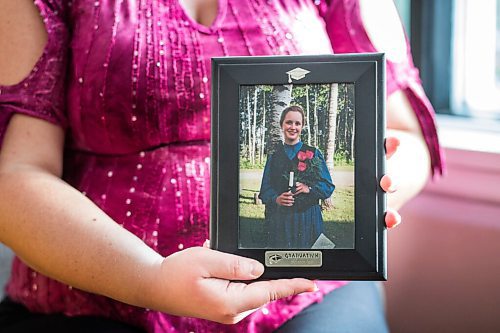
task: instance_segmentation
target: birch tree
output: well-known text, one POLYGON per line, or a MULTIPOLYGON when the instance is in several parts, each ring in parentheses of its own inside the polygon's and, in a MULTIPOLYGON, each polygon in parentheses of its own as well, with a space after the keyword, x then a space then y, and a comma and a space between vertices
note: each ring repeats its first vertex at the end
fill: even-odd
MULTIPOLYGON (((333 175, 334 164, 335 148, 335 143, 337 127, 338 101, 338 85, 339 84, 335 83, 330 85, 330 90, 329 103, 327 117, 327 136, 326 143, 325 158, 328 170, 331 175, 333 175)), ((333 203, 331 197, 323 200, 322 205, 323 209, 328 210, 333 209, 333 203)))
POLYGON ((280 116, 284 109, 290 105, 292 93, 292 85, 274 85, 271 94, 272 98, 272 102, 271 113, 269 119, 269 132, 267 148, 267 155, 271 154, 275 151, 277 146, 282 143, 282 139, 280 121, 280 116))
POLYGON ((256 143, 257 139, 256 135, 257 119, 257 105, 258 87, 254 87, 253 106, 253 121, 251 124, 252 141, 251 144, 252 144, 251 149, 251 156, 250 161, 252 165, 255 165, 256 155, 256 143))
POLYGON ((250 128, 251 120, 251 107, 250 92, 251 91, 247 90, 247 116, 247 125, 245 130, 247 133, 248 138, 247 153, 247 157, 250 162, 251 159, 251 152, 252 140, 250 128))
POLYGON ((327 120, 328 125, 327 130, 326 146, 325 155, 326 163, 330 174, 333 174, 334 163, 335 149, 335 143, 337 127, 338 101, 338 93, 339 91, 337 82, 331 85, 327 120))
POLYGON ((318 147, 318 88, 317 86, 315 90, 314 88, 314 105, 313 114, 314 124, 313 122, 314 128, 314 146, 318 147))
POLYGON ((309 85, 306 85, 305 93, 306 101, 306 110, 305 123, 307 134, 307 144, 310 145, 311 145, 311 138, 312 134, 310 124, 310 112, 309 93, 309 85))
POLYGON ((261 127, 262 131, 261 140, 260 151, 259 162, 263 164, 264 156, 265 139, 266 133, 266 127, 265 129, 266 123, 266 91, 267 90, 263 89, 263 93, 262 114, 262 120, 261 127))

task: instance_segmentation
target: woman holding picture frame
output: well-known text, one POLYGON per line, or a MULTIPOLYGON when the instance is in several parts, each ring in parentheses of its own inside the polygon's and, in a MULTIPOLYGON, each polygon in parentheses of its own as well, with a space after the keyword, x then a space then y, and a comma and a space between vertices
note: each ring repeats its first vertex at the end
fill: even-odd
MULTIPOLYGON (((337 281, 317 283, 302 279, 240 283, 258 278, 265 268, 257 262, 201 247, 208 235, 209 181, 210 58, 220 56, 344 53, 395 50, 394 44, 407 46, 404 34, 395 36, 376 22, 398 22, 396 10, 380 1, 270 1, 220 0, 144 1, 21 0, 0 2, 0 136, 2 140, 0 159, 0 240, 17 254, 6 290, 8 298, 2 302, 0 330, 22 332, 43 331, 42 325, 69 333, 86 322, 91 332, 110 332, 109 325, 120 323, 121 332, 192 332, 271 332, 300 318, 317 304, 327 304, 327 300, 341 301, 341 309, 353 309, 344 316, 334 311, 323 320, 309 320, 305 331, 311 332, 310 323, 327 329, 368 322, 366 331, 375 332, 369 316, 355 308, 365 305, 378 317, 377 327, 385 330, 380 295, 357 291, 356 285, 337 281), (376 2, 380 11, 359 11, 376 2), (391 36, 393 43, 378 43, 381 36, 391 36), (362 17, 364 12, 374 12, 376 16, 362 17)), ((431 171, 441 173, 442 167, 432 109, 425 95, 406 47, 399 57, 388 57, 388 124, 387 157, 390 161, 389 175, 381 180, 382 189, 393 192, 394 178, 400 185, 398 193, 391 196, 385 222, 389 228, 401 221, 396 210, 423 187, 431 171)))
POLYGON ((320 151, 316 148, 306 145, 300 140, 305 118, 303 109, 299 106, 293 105, 284 109, 280 117, 280 124, 283 135, 283 144, 276 147, 274 153, 268 156, 262 179, 259 197, 266 206, 265 211, 265 219, 268 241, 267 248, 289 249, 294 248, 311 248, 323 231, 323 220, 319 200, 325 200, 331 196, 335 188, 324 159, 320 151))

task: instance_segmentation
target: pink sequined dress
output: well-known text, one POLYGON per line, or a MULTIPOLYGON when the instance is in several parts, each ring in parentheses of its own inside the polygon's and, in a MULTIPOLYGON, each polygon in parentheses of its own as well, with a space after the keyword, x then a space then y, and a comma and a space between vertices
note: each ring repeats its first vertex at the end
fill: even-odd
MULTIPOLYGON (((95 0, 91 1, 35 0, 48 32, 48 42, 41 57, 29 75, 17 85, 0 87, 0 140, 13 113, 20 113, 40 118, 63 127, 68 131, 63 178, 97 204, 118 223, 138 236, 151 247, 165 256, 184 248, 201 245, 208 236, 209 205, 210 59, 215 56, 239 55, 316 54, 339 52, 364 52, 376 51, 365 32, 356 0, 337 0, 331 4, 310 0, 219 0, 218 16, 209 28, 190 19, 176 0, 95 0)), ((123 304, 105 297, 89 294, 52 280, 30 269, 15 258, 10 281, 6 288, 8 296, 35 312, 106 316, 140 326, 151 332, 270 332, 310 304, 321 300, 324 294, 344 284, 344 282, 319 282, 320 291, 273 302, 236 325, 226 326, 202 320, 176 317, 123 304)), ((404 63, 388 63, 388 93, 403 89, 414 107, 430 150, 434 171, 442 170, 432 108, 421 90, 417 72, 409 58, 404 63)))

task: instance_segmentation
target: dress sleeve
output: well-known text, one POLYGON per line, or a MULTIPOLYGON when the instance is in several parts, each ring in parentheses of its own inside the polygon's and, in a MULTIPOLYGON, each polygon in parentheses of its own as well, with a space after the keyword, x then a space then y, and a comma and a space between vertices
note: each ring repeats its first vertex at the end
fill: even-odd
POLYGON ((66 24, 66 1, 60 0, 34 0, 46 27, 48 39, 42 54, 28 76, 15 85, 5 86, 0 86, 0 146, 10 119, 15 112, 39 118, 50 122, 65 128, 67 124, 65 113, 65 97, 64 84, 66 73, 68 32, 66 24))
MULTIPOLYGON (((431 156, 432 171, 435 176, 444 172, 444 160, 443 153, 440 147, 437 134, 434 109, 425 94, 421 82, 417 68, 413 64, 409 42, 405 36, 406 50, 406 57, 396 62, 387 59, 386 70, 387 92, 388 96, 400 89, 407 97, 416 115, 431 156)), ((379 52, 370 39, 367 32, 361 16, 359 0, 333 0, 329 1, 325 0, 318 4, 321 16, 323 16, 328 34, 335 53, 346 53, 379 52)))
POLYGON ((319 199, 326 199, 330 197, 333 193, 335 186, 333 183, 331 176, 329 172, 324 158, 320 151, 316 148, 315 158, 318 158, 320 161, 320 180, 315 184, 311 186, 311 194, 315 196, 319 199))
POLYGON ((280 195, 271 187, 271 175, 270 168, 272 157, 272 155, 267 159, 263 174, 259 196, 263 203, 267 205, 276 203, 276 198, 280 195))

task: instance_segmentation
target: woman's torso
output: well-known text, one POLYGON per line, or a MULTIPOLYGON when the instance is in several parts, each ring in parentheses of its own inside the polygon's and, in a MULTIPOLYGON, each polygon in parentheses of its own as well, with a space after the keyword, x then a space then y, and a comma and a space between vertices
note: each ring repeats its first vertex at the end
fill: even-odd
MULTIPOLYGON (((138 236, 164 256, 190 246, 200 246, 208 236, 209 193, 210 81, 211 57, 234 55, 320 54, 332 51, 323 23, 312 0, 220 0, 217 16, 210 27, 203 26, 190 18, 176 0, 145 0, 141 1, 109 0, 84 1, 74 0, 67 8, 67 20, 71 38, 66 97, 68 124, 64 179, 89 197, 118 223, 138 236)), ((199 320, 178 318, 124 305, 106 298, 85 293, 51 280, 35 272, 16 259, 8 289, 9 296, 36 312, 63 312, 69 315, 96 314, 133 322, 153 331, 165 331, 173 327, 181 331, 211 332, 222 328, 199 320)), ((253 328, 274 327, 308 304, 322 297, 318 294, 290 300, 287 310, 281 309, 278 303, 262 314, 253 316, 253 328)), ((243 329, 233 325, 225 330, 243 329)))
POLYGON ((71 128, 71 145, 77 149, 106 154, 120 154, 133 153, 171 143, 204 140, 210 140, 210 74, 212 57, 231 55, 322 54, 332 52, 323 24, 312 1, 308 0, 267 1, 261 0, 236 1, 232 0, 220 0, 217 16, 210 27, 203 26, 190 18, 176 0, 114 1, 83 1, 75 0, 69 13, 72 31, 70 75, 69 80, 68 111, 71 128))

